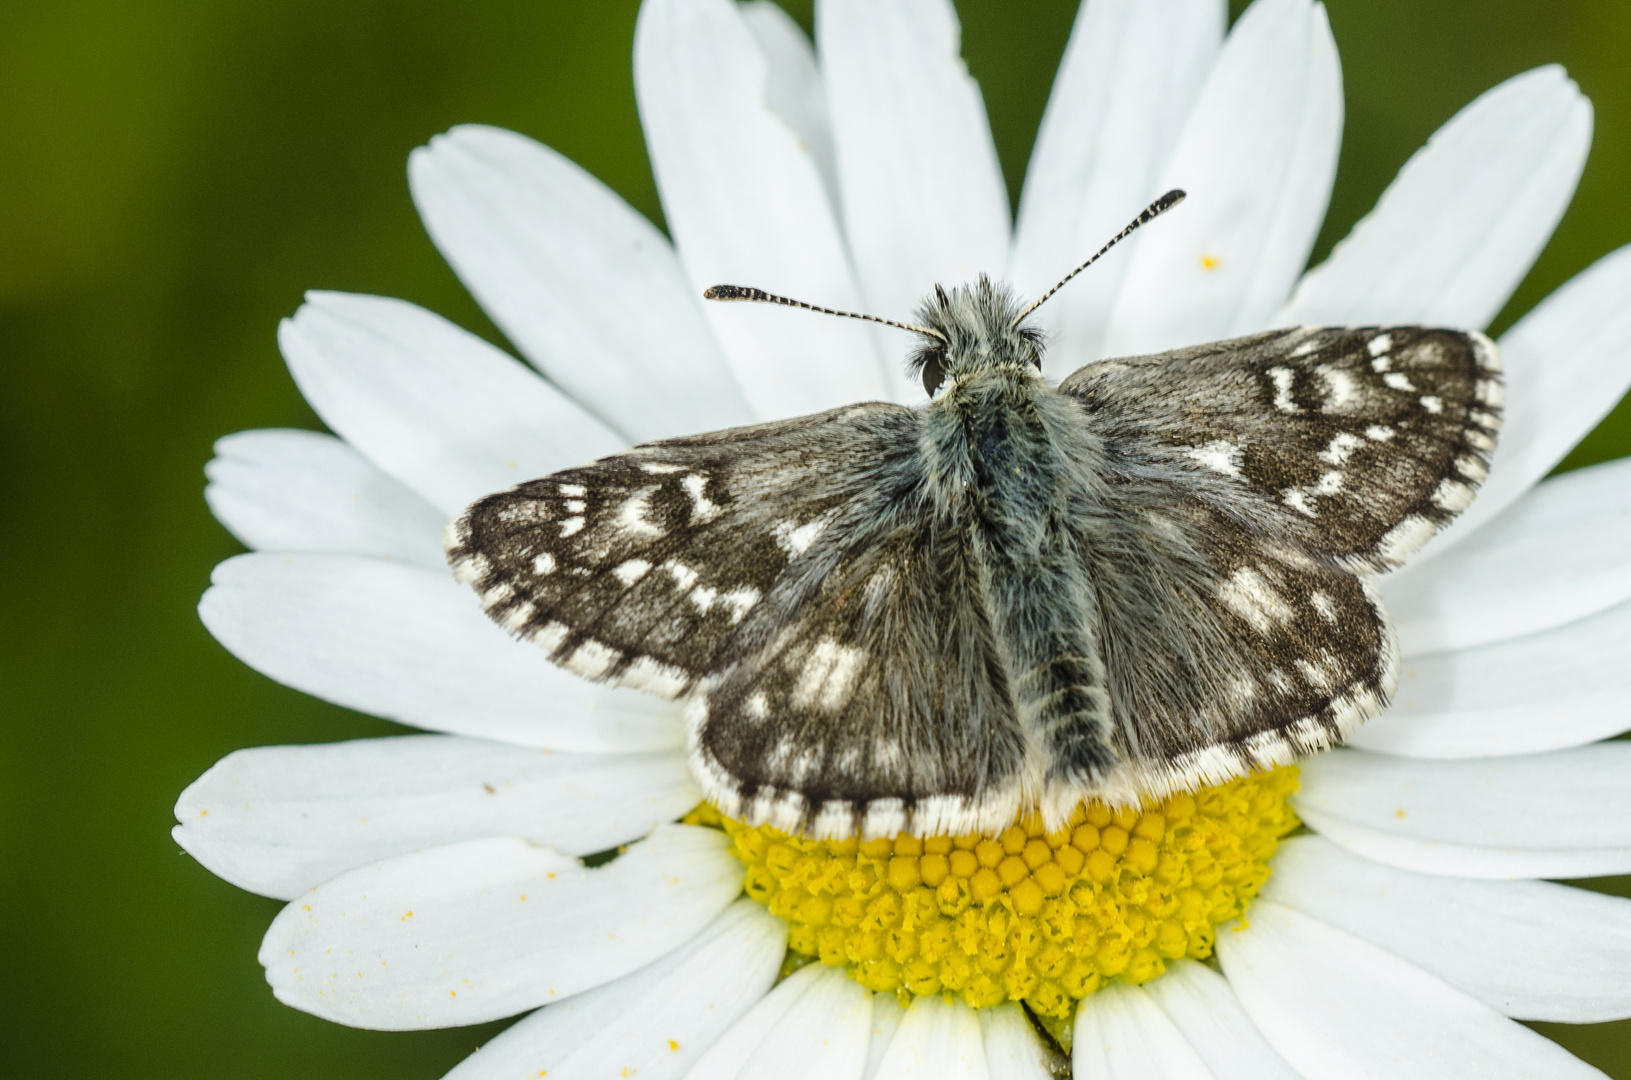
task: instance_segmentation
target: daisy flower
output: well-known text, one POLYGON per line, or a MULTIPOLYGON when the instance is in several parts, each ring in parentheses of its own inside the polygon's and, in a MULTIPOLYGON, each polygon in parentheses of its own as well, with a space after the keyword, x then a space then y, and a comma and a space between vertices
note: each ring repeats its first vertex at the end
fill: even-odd
POLYGON ((476 497, 643 441, 881 398, 916 403, 892 330, 774 310, 705 307, 702 287, 736 280, 832 306, 902 316, 929 287, 991 273, 1038 294, 1165 188, 1189 190, 1184 209, 1134 237, 1042 309, 1053 378, 1101 356, 1146 352, 1293 323, 1489 324, 1542 248, 1572 195, 1591 141, 1592 108, 1558 67, 1537 68, 1493 88, 1438 131, 1325 263, 1304 273, 1336 171, 1343 98, 1338 56, 1322 7, 1307 0, 1257 0, 1227 33, 1224 0, 1090 0, 1078 14, 1012 224, 982 101, 959 58, 958 25, 948 0, 822 0, 814 43, 764 0, 645 0, 634 41, 638 101, 672 242, 592 177, 548 148, 503 130, 460 126, 411 156, 411 189, 432 238, 526 363, 411 304, 372 296, 313 293, 278 335, 294 380, 334 434, 253 430, 222 439, 208 468, 210 508, 252 551, 219 565, 200 612, 215 638, 254 669, 307 693, 437 734, 237 751, 182 793, 175 839, 206 868, 247 890, 287 900, 259 952, 274 993, 287 1004, 345 1024, 389 1030, 454 1026, 528 1014, 453 1071, 471 1077, 1046 1076, 1065 1048, 1078 1076, 1174 1077, 1600 1076, 1516 1020, 1590 1022, 1631 1015, 1631 902, 1540 880, 1631 873, 1631 745, 1605 740, 1630 726, 1631 462, 1542 479, 1631 383, 1631 250, 1605 256, 1500 338, 1510 394, 1489 483, 1470 510, 1381 588, 1397 625, 1405 666, 1394 706, 1340 749, 1279 771, 1128 810, 1086 804, 1058 834, 1025 820, 998 836, 808 842, 718 819, 685 771, 678 706, 574 678, 490 623, 443 562, 442 525, 476 497))

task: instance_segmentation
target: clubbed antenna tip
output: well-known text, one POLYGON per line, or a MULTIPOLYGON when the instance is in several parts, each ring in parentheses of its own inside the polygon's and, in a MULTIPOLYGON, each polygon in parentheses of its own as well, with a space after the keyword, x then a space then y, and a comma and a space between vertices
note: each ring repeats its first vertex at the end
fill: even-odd
POLYGON ((1017 327, 1021 321, 1055 294, 1067 283, 1094 263, 1118 243, 1143 225, 1169 210, 1184 200, 1187 194, 1181 189, 1173 189, 1161 196, 1147 207, 1119 233, 1108 241, 1098 252, 1063 278, 1052 288, 1021 311, 1011 323, 1011 327, 1017 327))
POLYGON ((850 312, 818 306, 751 287, 728 284, 716 284, 704 290, 703 297, 708 300, 727 302, 740 301, 768 303, 793 307, 814 312, 867 321, 898 328, 933 337, 945 341, 944 335, 932 328, 887 319, 867 314, 850 312))

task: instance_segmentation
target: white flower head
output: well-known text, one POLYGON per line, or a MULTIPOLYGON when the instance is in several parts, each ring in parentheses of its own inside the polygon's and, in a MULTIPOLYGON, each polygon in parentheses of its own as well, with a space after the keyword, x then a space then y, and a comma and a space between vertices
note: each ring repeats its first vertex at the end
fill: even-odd
MULTIPOLYGON (((280 1000, 337 1022, 382 1029, 436 1028, 529 1014, 455 1070, 457 1077, 1043 1077, 1050 1053, 1020 1008, 873 993, 839 968, 813 962, 782 978, 789 925, 743 894, 744 869, 720 830, 678 823, 700 799, 684 765, 677 705, 576 679, 488 622, 442 561, 441 525, 476 497, 642 441, 883 397, 914 403, 895 330, 779 310, 705 307, 702 288, 733 280, 832 306, 903 318, 927 289, 989 273, 1038 294, 1164 189, 1185 187, 1188 204, 1123 245, 1043 308, 1053 378, 1102 355, 1149 351, 1298 322, 1487 325, 1541 251, 1574 191, 1591 139, 1592 108, 1558 67, 1537 68, 1490 90, 1434 134, 1326 263, 1303 272, 1331 193, 1342 122, 1341 70, 1322 6, 1309 0, 1257 0, 1227 33, 1224 0, 1088 0, 1076 20, 1012 224, 981 97, 961 62, 950 0, 821 0, 815 46, 766 0, 645 0, 636 33, 635 86, 672 243, 596 180, 548 148, 496 128, 458 127, 412 155, 412 193, 436 243, 527 364, 412 304, 374 297, 314 292, 278 336, 293 376, 333 435, 254 431, 223 438, 209 469, 209 506, 252 551, 220 565, 200 610, 215 637, 259 672, 326 699, 439 734, 238 751, 181 795, 175 838, 207 868, 248 890, 287 900, 259 954, 280 1000), (580 857, 623 849, 592 869, 580 857)), ((1406 663, 1395 705, 1339 750, 1305 762, 1292 806, 1311 831, 1282 842, 1246 921, 1219 929, 1216 967, 1181 959, 1144 985, 1115 981, 1083 1000, 1069 1034, 1076 1075, 1184 1077, 1600 1076, 1515 1019, 1584 1022, 1631 1016, 1631 902, 1537 880, 1631 872, 1631 746, 1606 740, 1630 725, 1631 464, 1611 463, 1540 481, 1631 384, 1631 249, 1620 249, 1559 290, 1500 339, 1510 389, 1505 432, 1479 500, 1406 571, 1382 583, 1406 663)))

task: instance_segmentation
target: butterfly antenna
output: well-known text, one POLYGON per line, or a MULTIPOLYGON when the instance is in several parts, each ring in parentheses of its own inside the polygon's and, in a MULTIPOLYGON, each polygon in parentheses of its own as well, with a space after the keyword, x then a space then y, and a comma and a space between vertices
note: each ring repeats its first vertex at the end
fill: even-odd
POLYGON ((1146 208, 1129 224, 1089 259, 1069 273, 1047 292, 1023 309, 1010 325, 1012 329, 1061 289, 1066 284, 1094 263, 1118 243, 1142 226, 1183 201, 1187 194, 1182 189, 1173 189, 1160 197, 1146 208))
POLYGON ((947 341, 943 334, 929 327, 886 319, 868 314, 850 312, 822 307, 764 291, 756 288, 726 284, 720 284, 707 288, 703 294, 705 299, 726 302, 756 302, 782 305, 830 315, 868 321, 914 332, 947 341))

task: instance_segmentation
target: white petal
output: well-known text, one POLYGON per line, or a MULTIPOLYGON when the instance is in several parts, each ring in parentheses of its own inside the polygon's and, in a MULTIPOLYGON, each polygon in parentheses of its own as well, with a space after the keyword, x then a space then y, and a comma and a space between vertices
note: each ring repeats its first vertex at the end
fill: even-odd
POLYGON ((1414 873, 1356 857, 1317 836, 1298 836, 1283 842, 1273 858, 1273 872, 1260 897, 1293 908, 1399 956, 1510 1017, 1575 1023, 1598 1022, 1631 1016, 1631 900, 1545 882, 1472 880, 1414 873))
POLYGON ((979 1020, 974 1009, 960 1001, 947 1001, 939 996, 915 997, 890 1043, 877 1073, 878 1080, 988 1080, 989 1073, 979 1020))
POLYGON ((1076 1015, 1072 1052, 1072 1072, 1076 1076, 1107 1080, 1213 1080, 1213 1074, 1164 1012, 1141 987, 1112 982, 1080 1003, 1076 1015))
POLYGON ((1581 746, 1631 729, 1631 664, 1627 663, 1625 643, 1631 639, 1631 604, 1621 604, 1604 612, 1541 633, 1474 648, 1417 657, 1405 665, 1391 707, 1349 736, 1346 744, 1365 750, 1424 758, 1466 758, 1508 756, 1581 746))
POLYGON ((1573 195, 1590 146, 1593 108, 1559 65, 1548 65, 1513 77, 1479 97, 1438 130, 1406 164, 1375 207, 1334 250, 1328 261, 1305 275, 1278 322, 1282 324, 1408 323, 1483 328, 1494 318, 1546 244, 1573 195))
POLYGON ((775 980, 785 950, 786 924, 770 915, 763 905, 743 897, 691 941, 662 959, 615 981, 529 1015, 486 1044, 447 1075, 449 1080, 533 1080, 546 1075, 553 1080, 597 1080, 609 1076, 637 1077, 641 1080, 675 1080, 686 1072, 728 1027, 764 996, 775 980))
POLYGON ((1055 1056, 1043 1044, 1021 1006, 1011 1002, 1001 1006, 978 1010, 990 1080, 1048 1080, 1057 1074, 1055 1056))
POLYGON ((215 442, 216 457, 206 465, 207 487, 204 495, 214 515, 247 547, 265 550, 307 550, 372 556, 440 569, 447 566, 440 539, 445 515, 345 443, 329 435, 300 430, 262 430, 234 433, 215 442))
POLYGON ((303 395, 327 425, 390 474, 409 486, 449 516, 479 496, 622 449, 627 442, 508 355, 438 316, 406 302, 380 297, 313 292, 295 315, 279 326, 279 346, 303 395))
POLYGON ((863 1080, 873 1080, 888 1048, 905 1015, 905 1011, 900 1005, 895 995, 891 993, 878 993, 873 995, 872 1016, 867 1059, 863 1073, 863 1080))
POLYGON ((1631 245, 1607 255, 1542 301, 1499 340, 1507 386, 1503 428, 1494 452, 1489 477, 1470 508, 1414 556, 1416 563, 1456 545, 1525 493, 1546 474, 1618 403, 1631 383, 1631 245))
MULTIPOLYGON (((1079 10, 1032 152, 1019 208, 1010 277, 1023 299, 1039 296, 1098 249, 1161 191, 1156 187, 1222 41, 1227 14, 1224 0, 1089 0, 1079 10)), ((1038 310, 1030 319, 1049 332, 1046 373, 1057 380, 1099 355, 1110 312, 1134 249, 1144 236, 1137 232, 1038 310)))
POLYGON ((1397 957, 1291 909, 1260 900, 1252 904, 1248 927, 1219 934, 1218 951, 1226 976, 1253 1021, 1290 1064, 1310 1080, 1374 1080, 1378 1077, 1431 1080, 1447 1077, 1577 1080, 1603 1076, 1553 1043, 1397 957))
MULTIPOLYGON (((1008 267, 1010 229, 1007 196, 980 91, 960 57, 960 26, 950 0, 824 0, 817 7, 817 37, 834 133, 845 231, 870 312, 894 319, 909 319, 920 300, 939 282, 947 287, 973 281, 981 272, 999 279, 1008 267)), ((896 393, 902 399, 921 398, 921 389, 912 394, 902 374, 896 393)))
POLYGON ((409 177, 414 199, 434 241, 475 297, 517 348, 555 383, 632 443, 738 425, 750 419, 745 400, 716 344, 669 242, 655 227, 597 179, 555 151, 521 135, 492 127, 469 125, 455 128, 410 155, 409 177))
MULTIPOLYGON (((726 0, 646 0, 636 27, 635 84, 647 142, 669 228, 694 291, 722 282, 755 286, 819 305, 855 310, 861 301, 836 219, 811 150, 767 102, 768 63, 733 2, 726 0)), ((777 418, 889 395, 889 386, 870 331, 858 322, 751 304, 707 304, 705 312, 757 418, 777 418)))
POLYGON ((1549 629, 1603 610, 1631 598, 1631 504, 1631 460, 1618 460, 1570 472, 1542 483, 1479 533, 1431 562, 1382 580, 1380 592, 1397 629, 1402 654, 1410 656, 1479 645, 1549 629))
POLYGON ((1422 761, 1340 749, 1301 762, 1301 788, 1292 803, 1307 825, 1364 857, 1422 872, 1486 878, 1579 877, 1631 872, 1631 787, 1624 782, 1631 767, 1631 743, 1614 742, 1523 757, 1460 761, 1422 761))
POLYGON ((1185 188, 1190 199, 1148 230, 1135 253, 1114 309, 1104 350, 1109 356, 1148 352, 1260 330, 1285 300, 1307 260, 1329 199, 1342 128, 1342 91, 1340 65, 1323 6, 1304 0, 1256 0, 1234 25, 1190 115, 1158 189, 1185 188))
POLYGON ((743 873, 722 832, 697 827, 666 824, 605 867, 589 870, 576 860, 513 838, 470 841, 398 857, 344 874, 287 905, 270 926, 258 956, 277 997, 288 1005, 351 1026, 390 1030, 461 1026, 509 1016, 604 984, 666 955, 696 935, 739 895, 743 873))
POLYGON ((199 608, 205 627, 238 658, 269 677, 326 700, 414 726, 531 746, 580 751, 626 751, 673 748, 682 738, 675 707, 638 692, 599 687, 550 664, 537 646, 512 640, 485 617, 472 593, 443 573, 351 556, 268 553, 239 556, 217 566, 199 608))
POLYGON ((835 205, 838 186, 831 125, 827 109, 826 92, 811 41, 787 12, 773 0, 749 0, 739 6, 742 18, 768 62, 766 104, 794 130, 808 149, 819 171, 828 195, 835 205))
MULTIPOLYGON (((1181 959, 1171 964, 1163 975, 1143 987, 1206 1065, 1216 1080, 1298 1080, 1297 1075, 1255 1028, 1224 978, 1205 965, 1189 959, 1181 959)), ((1276 861, 1275 874, 1280 872, 1276 861)))
POLYGON ((701 800, 680 752, 602 755, 543 751, 459 737, 411 736, 308 746, 279 746, 240 750, 221 760, 182 793, 175 809, 177 842, 217 876, 260 894, 287 900, 351 868, 415 850, 482 837, 515 836, 569 855, 591 855, 644 836, 657 825, 681 816, 701 800))
POLYGON ((688 1074, 688 1080, 859 1080, 866 1059, 873 996, 839 969, 813 962, 786 979, 718 1041, 688 1074))

